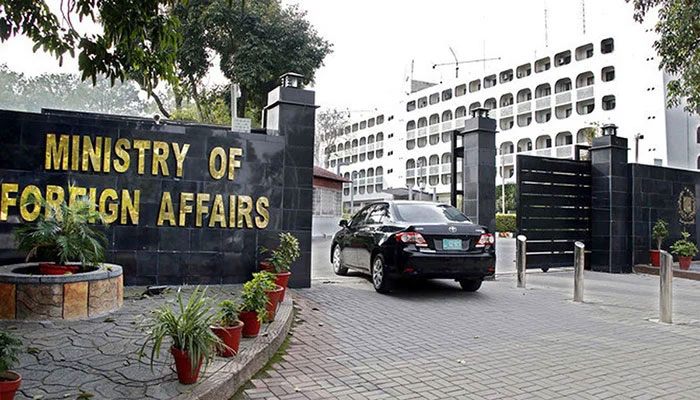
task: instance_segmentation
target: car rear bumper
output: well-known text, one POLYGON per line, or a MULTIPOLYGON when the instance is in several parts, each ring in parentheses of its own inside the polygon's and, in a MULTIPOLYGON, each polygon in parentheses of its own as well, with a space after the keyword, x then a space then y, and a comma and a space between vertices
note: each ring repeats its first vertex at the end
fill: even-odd
POLYGON ((414 277, 444 279, 482 279, 495 274, 495 268, 496 258, 493 252, 462 254, 426 253, 414 250, 404 249, 392 269, 390 275, 397 277, 414 277))

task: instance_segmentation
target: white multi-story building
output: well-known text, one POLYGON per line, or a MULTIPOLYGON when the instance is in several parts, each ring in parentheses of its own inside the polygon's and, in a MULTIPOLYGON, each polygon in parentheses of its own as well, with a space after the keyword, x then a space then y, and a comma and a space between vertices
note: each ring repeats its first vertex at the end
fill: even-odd
POLYGON ((451 132, 462 127, 471 110, 480 107, 489 109, 489 116, 497 121, 496 141, 499 153, 496 162, 500 168, 495 184, 515 182, 515 158, 516 154, 531 154, 550 157, 574 158, 574 145, 589 143, 589 128, 609 123, 618 125, 618 135, 628 138, 630 145, 629 161, 683 168, 700 168, 700 119, 677 108, 667 109, 665 89, 669 76, 658 69, 659 60, 652 46, 655 35, 646 23, 637 30, 580 40, 567 46, 536 51, 532 59, 504 60, 492 64, 489 73, 469 76, 462 81, 437 84, 413 82, 412 94, 396 100, 396 104, 369 118, 352 120, 338 136, 327 142, 324 163, 326 167, 353 181, 344 188, 344 206, 348 209, 351 193, 355 206, 389 196, 382 191, 388 188, 422 188, 429 193, 436 192, 440 200, 449 201, 451 156, 450 149, 451 132), (635 140, 637 134, 643 135, 643 139, 635 140))

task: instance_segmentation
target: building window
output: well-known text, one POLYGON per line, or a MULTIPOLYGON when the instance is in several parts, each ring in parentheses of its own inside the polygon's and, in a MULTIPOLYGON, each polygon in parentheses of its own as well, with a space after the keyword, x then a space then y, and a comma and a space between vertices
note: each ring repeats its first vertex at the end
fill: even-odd
POLYGON ((365 129, 367 126, 367 121, 364 121, 360 122, 360 129, 365 129))
POLYGON ((555 114, 558 120, 559 119, 565 119, 569 117, 572 113, 572 105, 570 104, 565 104, 567 105, 557 106, 555 109, 555 114))
POLYGON ((406 108, 408 112, 412 111, 416 109, 416 103, 415 101, 411 101, 407 103, 407 107, 406 108))
POLYGON ((612 38, 608 38, 601 41, 601 53, 604 54, 612 53, 614 50, 614 41, 612 38))
POLYGON ((429 104, 432 105, 439 103, 440 99, 440 95, 439 93, 435 93, 429 96, 429 104))
POLYGON ((484 107, 489 110, 493 110, 497 108, 497 102, 495 98, 490 98, 484 101, 484 107))
POLYGON ((532 64, 528 63, 520 66, 516 69, 516 74, 518 79, 521 79, 531 75, 531 65, 532 64))
POLYGON ((469 83, 469 92, 472 93, 480 90, 481 88, 481 81, 479 80, 474 80, 469 83))
POLYGON ((471 112, 475 109, 480 108, 481 106, 480 102, 473 102, 469 107, 469 113, 471 116, 471 112))
POLYGON ((467 92, 467 88, 466 84, 464 84, 457 86, 455 89, 455 97, 457 97, 465 95, 467 92))
POLYGON ((383 123, 384 121, 384 116, 382 115, 376 117, 376 124, 378 125, 383 123))
POLYGON ((495 86, 497 82, 496 75, 494 74, 495 75, 491 75, 484 78, 484 88, 489 88, 495 86))
POLYGON ((594 76, 592 72, 588 71, 583 73, 579 75, 578 76, 576 80, 576 87, 578 88, 590 86, 594 84, 594 76))
POLYGON ((535 98, 540 98, 548 96, 552 95, 551 94, 551 89, 550 84, 547 83, 537 86, 535 93, 535 98))
MULTIPOLYGON (((448 131, 442 133, 442 142, 444 143, 451 142, 452 132, 448 131)), ((699 134, 700 136, 700 133, 699 134)), ((700 141, 699 142, 700 144, 700 141)))
POLYGON ((592 113, 594 109, 594 100, 592 99, 588 99, 590 100, 581 101, 577 103, 577 113, 580 115, 586 115, 592 113))
POLYGON ((358 124, 356 123, 352 125, 352 132, 354 132, 358 131, 358 124))
POLYGON ((467 113, 466 107, 462 106, 459 106, 455 111, 455 118, 464 118, 466 115, 466 111, 467 113))
POLYGON ((440 120, 440 118, 438 114, 433 114, 429 117, 429 121, 430 125, 432 125, 439 124, 440 120))
POLYGON ((509 117, 505 118, 501 118, 499 124, 501 130, 503 131, 507 130, 512 129, 514 125, 514 121, 513 117, 509 117))
POLYGON ((442 101, 446 101, 451 99, 452 97, 452 91, 451 89, 447 89, 442 92, 442 101))
POLYGON ((562 52, 555 55, 555 66, 558 67, 569 64, 571 61, 571 51, 567 50, 567 51, 562 52))
POLYGON ((387 172, 387 174, 392 174, 393 173, 393 169, 388 169, 387 172))
POLYGON ((415 140, 407 140, 406 143, 406 147, 409 151, 410 150, 414 149, 416 145, 415 140))
POLYGON ((609 66, 604 68, 603 68, 601 72, 602 80, 605 82, 613 81, 615 78, 615 70, 613 66, 609 66))
POLYGON ((609 96, 604 96, 602 100, 602 106, 603 110, 612 110, 614 109, 616 105, 615 96, 613 95, 607 95, 609 96))
POLYGON ((579 61, 587 59, 593 57, 594 53, 593 45, 594 44, 590 43, 589 44, 582 46, 578 47, 575 52, 575 56, 577 61, 579 61))
POLYGON ((509 106, 513 104, 513 95, 509 93, 508 93, 501 96, 500 101, 500 107, 505 107, 509 106))
POLYGON ((522 114, 517 116, 517 122, 519 127, 525 127, 530 125, 532 121, 532 114, 530 113, 525 113, 527 114, 522 114))
POLYGON ((420 137, 422 138, 418 138, 417 142, 417 146, 420 148, 425 147, 427 144, 427 138, 425 137, 420 137))
POLYGON ((517 93, 517 102, 520 103, 528 101, 532 99, 532 95, 530 89, 523 89, 517 93))
POLYGON ((422 108, 426 107, 428 105, 428 101, 426 97, 423 97, 418 99, 418 103, 417 105, 419 109, 422 108))
POLYGON ((513 69, 509 69, 505 71, 502 71, 499 75, 500 82, 501 84, 509 82, 513 80, 513 69))
POLYGON ((372 118, 368 120, 368 127, 370 128, 374 126, 375 124, 375 118, 372 118))
POLYGON ((432 145, 438 144, 439 143, 440 135, 434 134, 436 135, 430 135, 429 139, 429 143, 432 145))
POLYGON ((389 134, 387 138, 393 138, 393 133, 392 133, 390 134, 389 134))
POLYGON ((389 151, 387 154, 388 156, 392 156, 393 155, 393 151, 389 151))
POLYGON ((700 126, 699 126, 696 131, 696 139, 697 143, 699 143, 700 145, 700 126))
POLYGON ((549 57, 545 57, 535 62, 535 72, 538 73, 546 71, 550 69, 551 65, 550 59, 549 57))
POLYGON ((555 93, 559 93, 568 91, 572 89, 572 84, 571 79, 567 78, 563 78, 563 79, 558 80, 555 85, 555 93))

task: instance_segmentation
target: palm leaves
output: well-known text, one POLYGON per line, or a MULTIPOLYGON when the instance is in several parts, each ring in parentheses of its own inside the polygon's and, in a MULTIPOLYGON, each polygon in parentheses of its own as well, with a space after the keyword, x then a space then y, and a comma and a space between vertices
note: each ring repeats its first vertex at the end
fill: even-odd
MULTIPOLYGON (((27 252, 27 260, 34 257, 48 257, 59 264, 65 264, 69 262, 80 262, 83 267, 96 265, 104 261, 104 251, 107 241, 105 235, 93 224, 98 223, 105 227, 104 214, 98 211, 96 206, 88 196, 75 196, 68 205, 65 200, 60 203, 48 202, 41 198, 32 197, 22 206, 31 205, 44 207, 45 213, 40 214, 36 221, 16 228, 13 232, 13 236, 20 250, 27 252)), ((69 184, 69 194, 74 190, 74 186, 69 184)))

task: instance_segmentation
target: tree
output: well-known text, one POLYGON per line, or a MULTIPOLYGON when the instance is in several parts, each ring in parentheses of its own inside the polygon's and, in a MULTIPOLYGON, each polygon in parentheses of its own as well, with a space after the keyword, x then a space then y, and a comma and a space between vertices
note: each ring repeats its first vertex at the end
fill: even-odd
POLYGON ((70 109, 69 110, 130 115, 143 115, 147 108, 148 103, 139 97, 139 89, 133 82, 117 83, 112 87, 108 79, 104 78, 98 78, 94 87, 91 83, 83 82, 78 75, 61 73, 61 74, 47 73, 34 77, 28 77, 23 74, 12 71, 4 64, 0 64, 0 108, 32 112, 40 112, 42 108, 70 109))
POLYGON ((0 42, 19 34, 25 35, 34 42, 34 52, 40 48, 56 57, 61 65, 67 52, 73 58, 78 51, 78 63, 83 80, 90 78, 96 85, 98 76, 103 75, 113 84, 117 80, 124 81, 135 76, 143 88, 150 94, 161 80, 176 84, 175 64, 177 47, 180 37, 177 31, 178 19, 170 11, 177 0, 115 1, 75 0, 61 1, 59 8, 60 16, 53 12, 44 0, 0 0, 0 42), (101 26, 103 32, 95 34, 80 33, 72 21, 77 18, 80 22, 87 21, 101 26))
POLYGON ((634 19, 639 22, 643 22, 650 12, 658 6, 658 21, 655 27, 655 31, 659 36, 653 46, 661 59, 659 67, 675 77, 667 82, 667 107, 680 106, 685 98, 685 110, 692 113, 700 113, 700 2, 695 0, 625 0, 633 3, 635 11, 634 19))
POLYGON ((516 197, 516 185, 511 183, 512 184, 506 184, 503 189, 499 183, 496 189, 496 204, 495 204, 497 212, 504 213, 511 211, 517 210, 516 197), (502 202, 502 192, 505 191, 505 208, 506 209, 502 210, 503 203, 502 202))
POLYGON ((314 163, 320 166, 323 159, 322 154, 330 155, 330 147, 334 145, 339 135, 340 130, 345 126, 349 118, 349 114, 346 110, 328 109, 316 112, 316 123, 314 149, 314 163))

